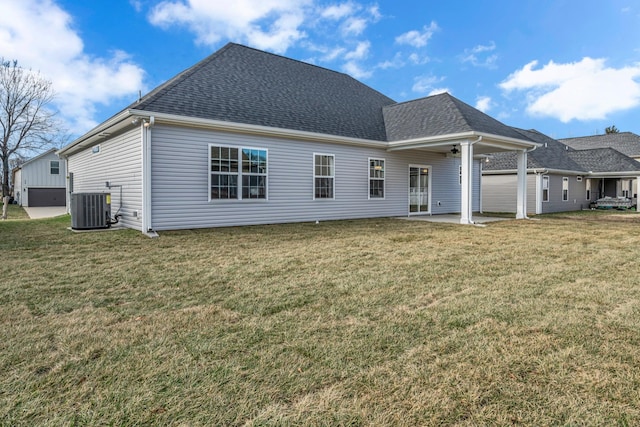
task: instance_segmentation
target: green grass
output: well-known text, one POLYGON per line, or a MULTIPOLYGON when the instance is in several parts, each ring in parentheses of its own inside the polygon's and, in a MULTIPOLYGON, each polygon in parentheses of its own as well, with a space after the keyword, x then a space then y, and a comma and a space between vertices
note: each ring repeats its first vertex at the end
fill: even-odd
POLYGON ((166 232, 152 240, 132 230, 78 234, 68 231, 69 217, 32 221, 0 222, 0 365, 0 425, 17 425, 383 425, 640 425, 640 267, 640 217, 595 214, 578 217, 540 216, 540 221, 503 221, 484 228, 388 219, 166 232))
MULTIPOLYGON (((9 204, 7 214, 7 220, 19 220, 30 219, 26 212, 21 206, 14 204, 9 204)), ((4 206, 0 200, 0 210, 4 206)))

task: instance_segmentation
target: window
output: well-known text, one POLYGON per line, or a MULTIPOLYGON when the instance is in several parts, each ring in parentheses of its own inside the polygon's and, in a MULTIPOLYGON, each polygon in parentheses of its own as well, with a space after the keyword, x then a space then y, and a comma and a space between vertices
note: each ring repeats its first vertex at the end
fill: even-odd
POLYGON ((334 177, 334 162, 335 160, 334 155, 320 154, 314 154, 314 199, 334 199, 334 184, 335 186, 334 177))
POLYGON ((622 197, 629 198, 630 191, 631 185, 631 181, 627 180, 621 180, 621 195, 622 197))
POLYGON ((585 183, 586 193, 586 200, 591 200, 591 179, 587 179, 585 183))
POLYGON ((60 162, 58 161, 50 161, 50 174, 53 175, 59 175, 60 173, 60 162))
POLYGON ((210 145, 210 200, 231 199, 267 199, 267 151, 263 149, 241 148, 210 145))
POLYGON ((267 165, 267 154, 266 150, 242 148, 242 199, 266 199, 267 165))
POLYGON ((542 176, 542 201, 544 202, 548 202, 549 200, 549 176, 542 176))
POLYGON ((385 182, 385 159, 375 159, 369 158, 369 198, 384 198, 385 182))
POLYGON ((568 201, 569 180, 569 178, 567 177, 563 177, 562 180, 562 201, 568 201))

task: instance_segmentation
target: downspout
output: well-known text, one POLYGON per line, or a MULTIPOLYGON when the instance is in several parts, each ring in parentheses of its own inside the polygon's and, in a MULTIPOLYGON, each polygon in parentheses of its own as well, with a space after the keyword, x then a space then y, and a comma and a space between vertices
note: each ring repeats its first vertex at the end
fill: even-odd
POLYGON ((151 183, 152 176, 151 169, 151 141, 152 133, 151 129, 155 122, 154 116, 150 116, 148 120, 143 120, 142 127, 142 194, 142 232, 149 237, 159 237, 152 227, 152 196, 151 192, 152 188, 151 183))

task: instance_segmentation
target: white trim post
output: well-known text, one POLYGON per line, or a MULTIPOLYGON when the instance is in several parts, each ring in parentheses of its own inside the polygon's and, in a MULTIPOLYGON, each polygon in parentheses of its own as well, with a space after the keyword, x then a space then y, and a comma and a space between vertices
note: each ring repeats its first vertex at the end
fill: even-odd
POLYGON ((473 145, 468 141, 460 142, 461 152, 461 166, 462 170, 461 183, 461 215, 460 224, 473 224, 472 209, 473 159, 473 145))
POLYGON ((527 179, 527 154, 526 150, 520 150, 517 154, 517 196, 516 219, 527 219, 527 197, 526 193, 527 179))
MULTIPOLYGON (((639 175, 636 179, 636 193, 634 193, 632 194, 632 198, 634 194, 636 195, 636 212, 640 212, 640 198, 638 192, 640 192, 640 177, 639 175)), ((633 185, 632 187, 632 192, 633 190, 633 185)))

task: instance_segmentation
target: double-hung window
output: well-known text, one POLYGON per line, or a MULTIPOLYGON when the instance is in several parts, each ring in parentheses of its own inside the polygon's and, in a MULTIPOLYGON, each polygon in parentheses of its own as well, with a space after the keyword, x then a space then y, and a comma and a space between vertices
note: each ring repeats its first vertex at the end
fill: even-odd
POLYGON ((263 149, 230 147, 210 145, 210 200, 235 199, 267 199, 267 150, 263 149))
POLYGON ((544 202, 548 202, 549 200, 549 176, 542 176, 542 201, 544 202))
POLYGON ((334 199, 335 179, 335 156, 331 154, 314 154, 314 199, 334 199))
POLYGON ((379 159, 369 158, 369 198, 384 198, 385 186, 385 159, 379 159))
POLYGON ((563 177, 562 182, 562 201, 568 201, 569 182, 569 178, 567 177, 563 177))
POLYGON ((50 161, 50 174, 53 175, 59 175, 60 171, 60 162, 58 161, 50 161))

